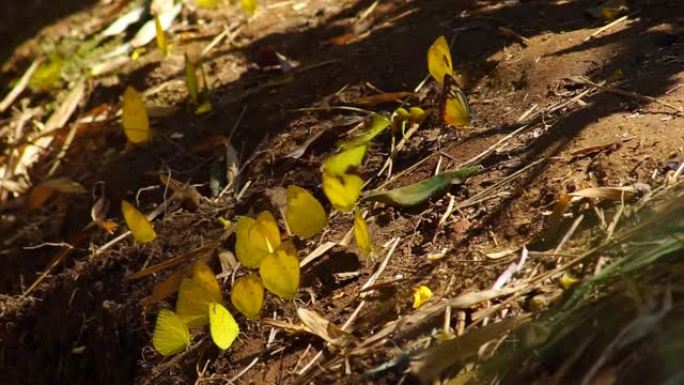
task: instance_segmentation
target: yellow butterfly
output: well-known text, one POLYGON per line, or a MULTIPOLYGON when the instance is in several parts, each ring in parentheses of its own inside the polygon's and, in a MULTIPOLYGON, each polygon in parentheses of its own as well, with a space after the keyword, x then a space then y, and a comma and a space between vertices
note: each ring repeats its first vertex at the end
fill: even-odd
POLYGON ((123 200, 121 206, 122 213, 127 226, 131 232, 136 241, 140 243, 146 243, 156 239, 156 233, 151 223, 143 214, 127 201, 123 200))
POLYGON ((243 11, 244 12, 249 15, 253 15, 256 11, 257 7, 257 4, 256 0, 240 0, 241 7, 243 11))
POLYGON ((453 68, 451 55, 449 46, 445 37, 440 35, 429 48, 427 58, 429 72, 436 81, 441 84, 442 84, 446 75, 453 75, 453 68))
POLYGON ((172 311, 167 309, 162 309, 158 315, 152 340, 154 348, 161 354, 166 356, 178 353, 184 350, 190 344, 190 334, 187 326, 182 320, 179 315, 172 311))
POLYGON ((428 301, 433 297, 433 293, 429 287, 423 285, 414 289, 414 295, 413 308, 415 309, 421 307, 424 303, 428 301))
POLYGON ((276 220, 270 212, 264 211, 257 216, 256 220, 248 217, 241 217, 238 221, 236 228, 236 257, 242 264, 249 268, 258 268, 260 263, 264 256, 274 251, 280 244, 280 232, 276 220))
POLYGON ((335 209, 344 212, 348 212, 352 210, 356 203, 360 194, 363 184, 363 180, 359 176, 352 173, 353 169, 360 166, 366 151, 367 145, 356 146, 328 158, 322 164, 323 177, 322 186, 325 194, 335 209))
POLYGON ((321 232, 327 223, 327 216, 323 207, 319 201, 307 190, 294 185, 287 186, 287 208, 285 214, 285 219, 291 232, 303 239, 305 239, 321 232))
POLYGON ((358 248, 366 255, 370 255, 372 251, 372 243, 369 231, 366 223, 359 209, 356 209, 354 215, 354 226, 353 231, 356 243, 358 248))
POLYGON ((192 279, 183 279, 179 289, 178 299, 176 305, 176 311, 185 324, 192 328, 206 325, 209 321, 209 317, 208 308, 211 303, 222 303, 222 294, 219 284, 214 275, 213 271, 203 262, 197 262, 193 267, 193 275, 192 279))
POLYGON ((216 346, 223 350, 225 350, 230 347, 239 334, 239 326, 232 315, 224 306, 219 303, 211 303, 208 310, 209 312, 210 334, 216 346))
POLYGON ((360 145, 351 148, 329 157, 323 163, 322 171, 335 175, 339 175, 348 173, 353 168, 360 166, 367 149, 367 145, 360 145))
POLYGON ((259 316, 264 304, 264 287, 261 279, 257 274, 253 273, 235 280, 231 293, 231 301, 234 307, 249 319, 257 319, 259 316))
POLYGON ((448 75, 443 79, 445 79, 439 105, 439 111, 442 121, 447 124, 457 127, 462 127, 470 125, 471 121, 471 114, 468 102, 464 92, 458 85, 453 76, 448 75))
POLYGON ((360 195, 363 185, 363 181, 359 176, 352 174, 341 174, 337 175, 323 172, 323 176, 322 187, 325 194, 335 209, 341 212, 350 212, 354 207, 360 195))
POLYGON ((454 77, 452 60, 449 46, 444 36, 439 36, 430 47, 427 55, 428 69, 432 77, 438 82, 443 85, 443 88, 439 103, 439 109, 440 117, 444 123, 458 127, 470 126, 471 118, 470 108, 465 94, 454 77))
POLYGON ((259 273, 262 279, 264 287, 271 292, 285 299, 293 299, 298 291, 300 282, 300 269, 295 247, 291 242, 285 242, 273 253, 266 256, 262 261, 259 268, 259 273))
POLYGON ((151 133, 148 116, 144 103, 140 94, 135 88, 128 86, 125 91, 123 97, 122 124, 126 137, 131 143, 140 144, 147 142, 151 139, 151 133))

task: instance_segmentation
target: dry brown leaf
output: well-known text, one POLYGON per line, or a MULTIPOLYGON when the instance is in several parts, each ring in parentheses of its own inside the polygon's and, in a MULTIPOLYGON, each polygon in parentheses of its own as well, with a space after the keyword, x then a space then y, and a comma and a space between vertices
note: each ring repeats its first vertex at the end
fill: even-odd
POLYGON ((434 346, 418 354, 412 358, 410 366, 410 371, 418 377, 423 384, 427 384, 431 383, 436 379, 447 369, 462 366, 467 362, 477 357, 478 351, 483 344, 495 338, 498 338, 507 333, 513 328, 529 320, 530 315, 523 315, 517 317, 509 318, 497 323, 490 324, 481 328, 473 329, 461 336, 434 346))
POLYGON ((177 291, 183 279, 190 274, 191 270, 190 265, 187 267, 177 271, 168 276, 166 279, 154 285, 152 292, 149 296, 143 298, 139 303, 144 307, 149 307, 165 299, 177 291))
POLYGON ((343 347, 349 344, 354 338, 354 337, 337 326, 330 322, 315 311, 303 308, 297 308, 297 314, 309 333, 316 335, 332 345, 339 347, 343 347))
POLYGON ((159 176, 160 182, 164 185, 169 187, 172 191, 180 196, 182 201, 190 206, 187 208, 191 210, 195 210, 199 207, 200 201, 202 196, 194 187, 176 180, 172 178, 166 174, 160 172, 159 176))
POLYGON ((131 280, 139 279, 151 274, 174 266, 184 262, 205 257, 219 246, 221 242, 213 242, 209 244, 190 251, 187 253, 148 267, 137 272, 129 275, 125 278, 131 280))
POLYGON ((356 38, 357 37, 353 34, 351 33, 348 33, 328 39, 328 42, 334 45, 340 46, 349 44, 353 42, 356 38))
POLYGON ((87 193, 87 190, 80 184, 68 178, 56 178, 41 183, 33 188, 30 193, 26 203, 26 209, 30 211, 43 206, 56 192, 71 194, 82 194, 87 193))
POLYGON ((39 137, 24 147, 20 157, 15 165, 13 175, 29 175, 28 171, 30 168, 50 146, 53 140, 52 134, 56 133, 58 129, 62 128, 67 122, 79 104, 86 90, 85 81, 81 80, 71 90, 64 100, 59 103, 57 108, 47 121, 44 129, 39 135, 39 137))
POLYGON ((370 107, 391 102, 395 102, 399 100, 413 95, 413 92, 392 92, 390 93, 382 93, 364 97, 362 97, 352 100, 352 104, 366 107, 370 107))
POLYGON ((627 200, 634 196, 637 192, 636 188, 629 186, 623 186, 621 187, 595 187, 583 189, 569 194, 571 196, 577 198, 590 198, 611 201, 620 201, 624 199, 627 200))

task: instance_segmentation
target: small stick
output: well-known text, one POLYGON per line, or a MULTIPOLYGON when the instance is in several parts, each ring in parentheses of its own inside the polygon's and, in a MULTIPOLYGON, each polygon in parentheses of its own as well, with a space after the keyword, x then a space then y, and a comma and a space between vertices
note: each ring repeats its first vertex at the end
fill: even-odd
MULTIPOLYGON (((360 289, 361 291, 373 285, 382 272, 384 271, 390 259, 401 239, 397 236, 394 240, 385 258, 377 270, 360 289)), ((357 307, 347 320, 341 327, 342 331, 346 331, 358 315, 367 301, 362 300, 357 307)), ((297 374, 300 375, 304 374, 312 366, 319 360, 323 353, 322 349, 315 355, 311 361, 300 370, 297 374)))
MULTIPOLYGON (((52 261, 46 269, 34 282, 31 286, 22 293, 21 297, 24 298, 28 296, 53 270, 63 262, 63 257, 52 261)), ((90 254, 89 258, 97 256, 119 242, 125 239, 132 233, 128 230, 97 249, 90 254)), ((163 202, 153 211, 146 216, 148 220, 152 221, 164 211, 178 196, 174 193, 169 199, 163 202)), ((83 231, 92 226, 94 222, 89 223, 83 231)))
POLYGON ((5 97, 0 103, 0 113, 3 113, 16 99, 24 90, 28 84, 30 79, 32 75, 38 67, 42 62, 41 58, 34 60, 30 67, 26 71, 15 86, 5 97))
POLYGON ((684 109, 680 106, 674 105, 660 100, 650 96, 647 96, 611 87, 600 85, 593 82, 583 77, 573 77, 570 79, 580 84, 588 85, 606 92, 608 92, 648 102, 652 102, 673 109, 679 113, 684 113, 684 109))
POLYGON ((600 28, 589 36, 590 37, 585 38, 585 42, 595 37, 609 29, 626 20, 630 17, 634 15, 639 12, 635 12, 628 15, 623 16, 607 24, 600 28))

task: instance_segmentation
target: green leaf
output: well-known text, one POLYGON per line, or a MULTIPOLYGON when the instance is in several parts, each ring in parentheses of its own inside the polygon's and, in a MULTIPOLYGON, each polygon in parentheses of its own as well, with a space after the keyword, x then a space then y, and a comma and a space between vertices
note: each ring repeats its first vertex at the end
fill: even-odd
POLYGON ((377 136, 383 132, 390 124, 390 120, 382 115, 375 115, 365 131, 356 137, 348 141, 343 142, 339 144, 342 149, 345 150, 359 146, 367 143, 373 140, 377 136))
POLYGON ((481 166, 476 166, 446 171, 432 177, 422 182, 405 186, 391 190, 377 191, 372 191, 360 199, 363 201, 376 201, 385 203, 393 206, 406 207, 416 206, 425 202, 431 198, 445 193, 451 185, 464 183, 467 178, 479 172, 483 169, 481 166))

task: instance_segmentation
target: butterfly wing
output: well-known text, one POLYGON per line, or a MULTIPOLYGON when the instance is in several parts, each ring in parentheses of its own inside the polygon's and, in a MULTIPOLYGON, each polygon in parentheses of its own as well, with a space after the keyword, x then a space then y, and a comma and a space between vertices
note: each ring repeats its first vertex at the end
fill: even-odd
POLYGON ((201 327, 205 325, 209 322, 208 315, 208 307, 210 303, 216 302, 216 299, 212 292, 208 290, 200 283, 191 279, 183 279, 179 289, 178 299, 176 305, 176 311, 180 317, 190 328, 201 327))
POLYGON ((298 291, 300 282, 300 272, 299 261, 296 254, 296 250, 291 242, 285 242, 273 253, 266 256, 263 260, 259 268, 259 273, 263 281, 263 284, 266 289, 282 298, 289 299, 293 299, 298 291))
POLYGON ((470 125, 471 119, 471 114, 469 105, 465 94, 456 81, 452 76, 445 76, 445 80, 440 102, 440 114, 444 123, 457 127, 462 127, 470 125))
POLYGON ((172 311, 167 309, 162 309, 158 315, 152 340, 154 348, 161 354, 165 356, 171 355, 183 351, 189 345, 190 339, 188 328, 179 315, 172 311))
POLYGON ((229 348, 237 337, 239 333, 239 327, 233 316, 231 314, 224 306, 219 303, 211 303, 208 308, 210 329, 211 336, 216 346, 223 350, 229 348))
POLYGON ((334 175, 324 171, 322 186, 325 194, 335 209, 342 212, 350 212, 354 207, 363 186, 363 181, 359 176, 352 174, 348 174, 334 175))
POLYGON ((344 174, 348 172, 350 168, 358 167, 361 163, 365 154, 367 147, 366 145, 359 145, 361 146, 353 147, 337 154, 331 156, 323 162, 323 171, 335 175, 344 174))
POLYGON ((303 239, 309 238, 323 230, 327 223, 327 216, 323 207, 319 201, 307 190, 298 186, 292 185, 287 187, 287 206, 285 218, 291 232, 303 239))
POLYGON ((372 243, 369 231, 366 223, 360 211, 357 207, 354 214, 354 224, 353 231, 356 243, 360 250, 366 255, 370 255, 372 251, 372 243))
POLYGON ((123 100, 122 123, 125 134, 130 142, 136 144, 145 143, 151 139, 151 133, 148 116, 142 97, 133 87, 129 86, 125 89, 123 100))
POLYGON ((235 280, 231 293, 231 301, 234 307, 249 319, 258 319, 263 307, 264 299, 264 287, 261 279, 257 274, 253 273, 235 280))
POLYGON ((444 78, 451 76, 453 72, 452 60, 448 43, 444 36, 439 36, 430 47, 427 55, 428 69, 433 78, 438 82, 441 83, 446 79, 444 78))
POLYGON ((123 200, 121 203, 121 208, 124 219, 135 240, 140 243, 146 243, 156 239, 156 233, 151 223, 143 214, 127 201, 123 200))

